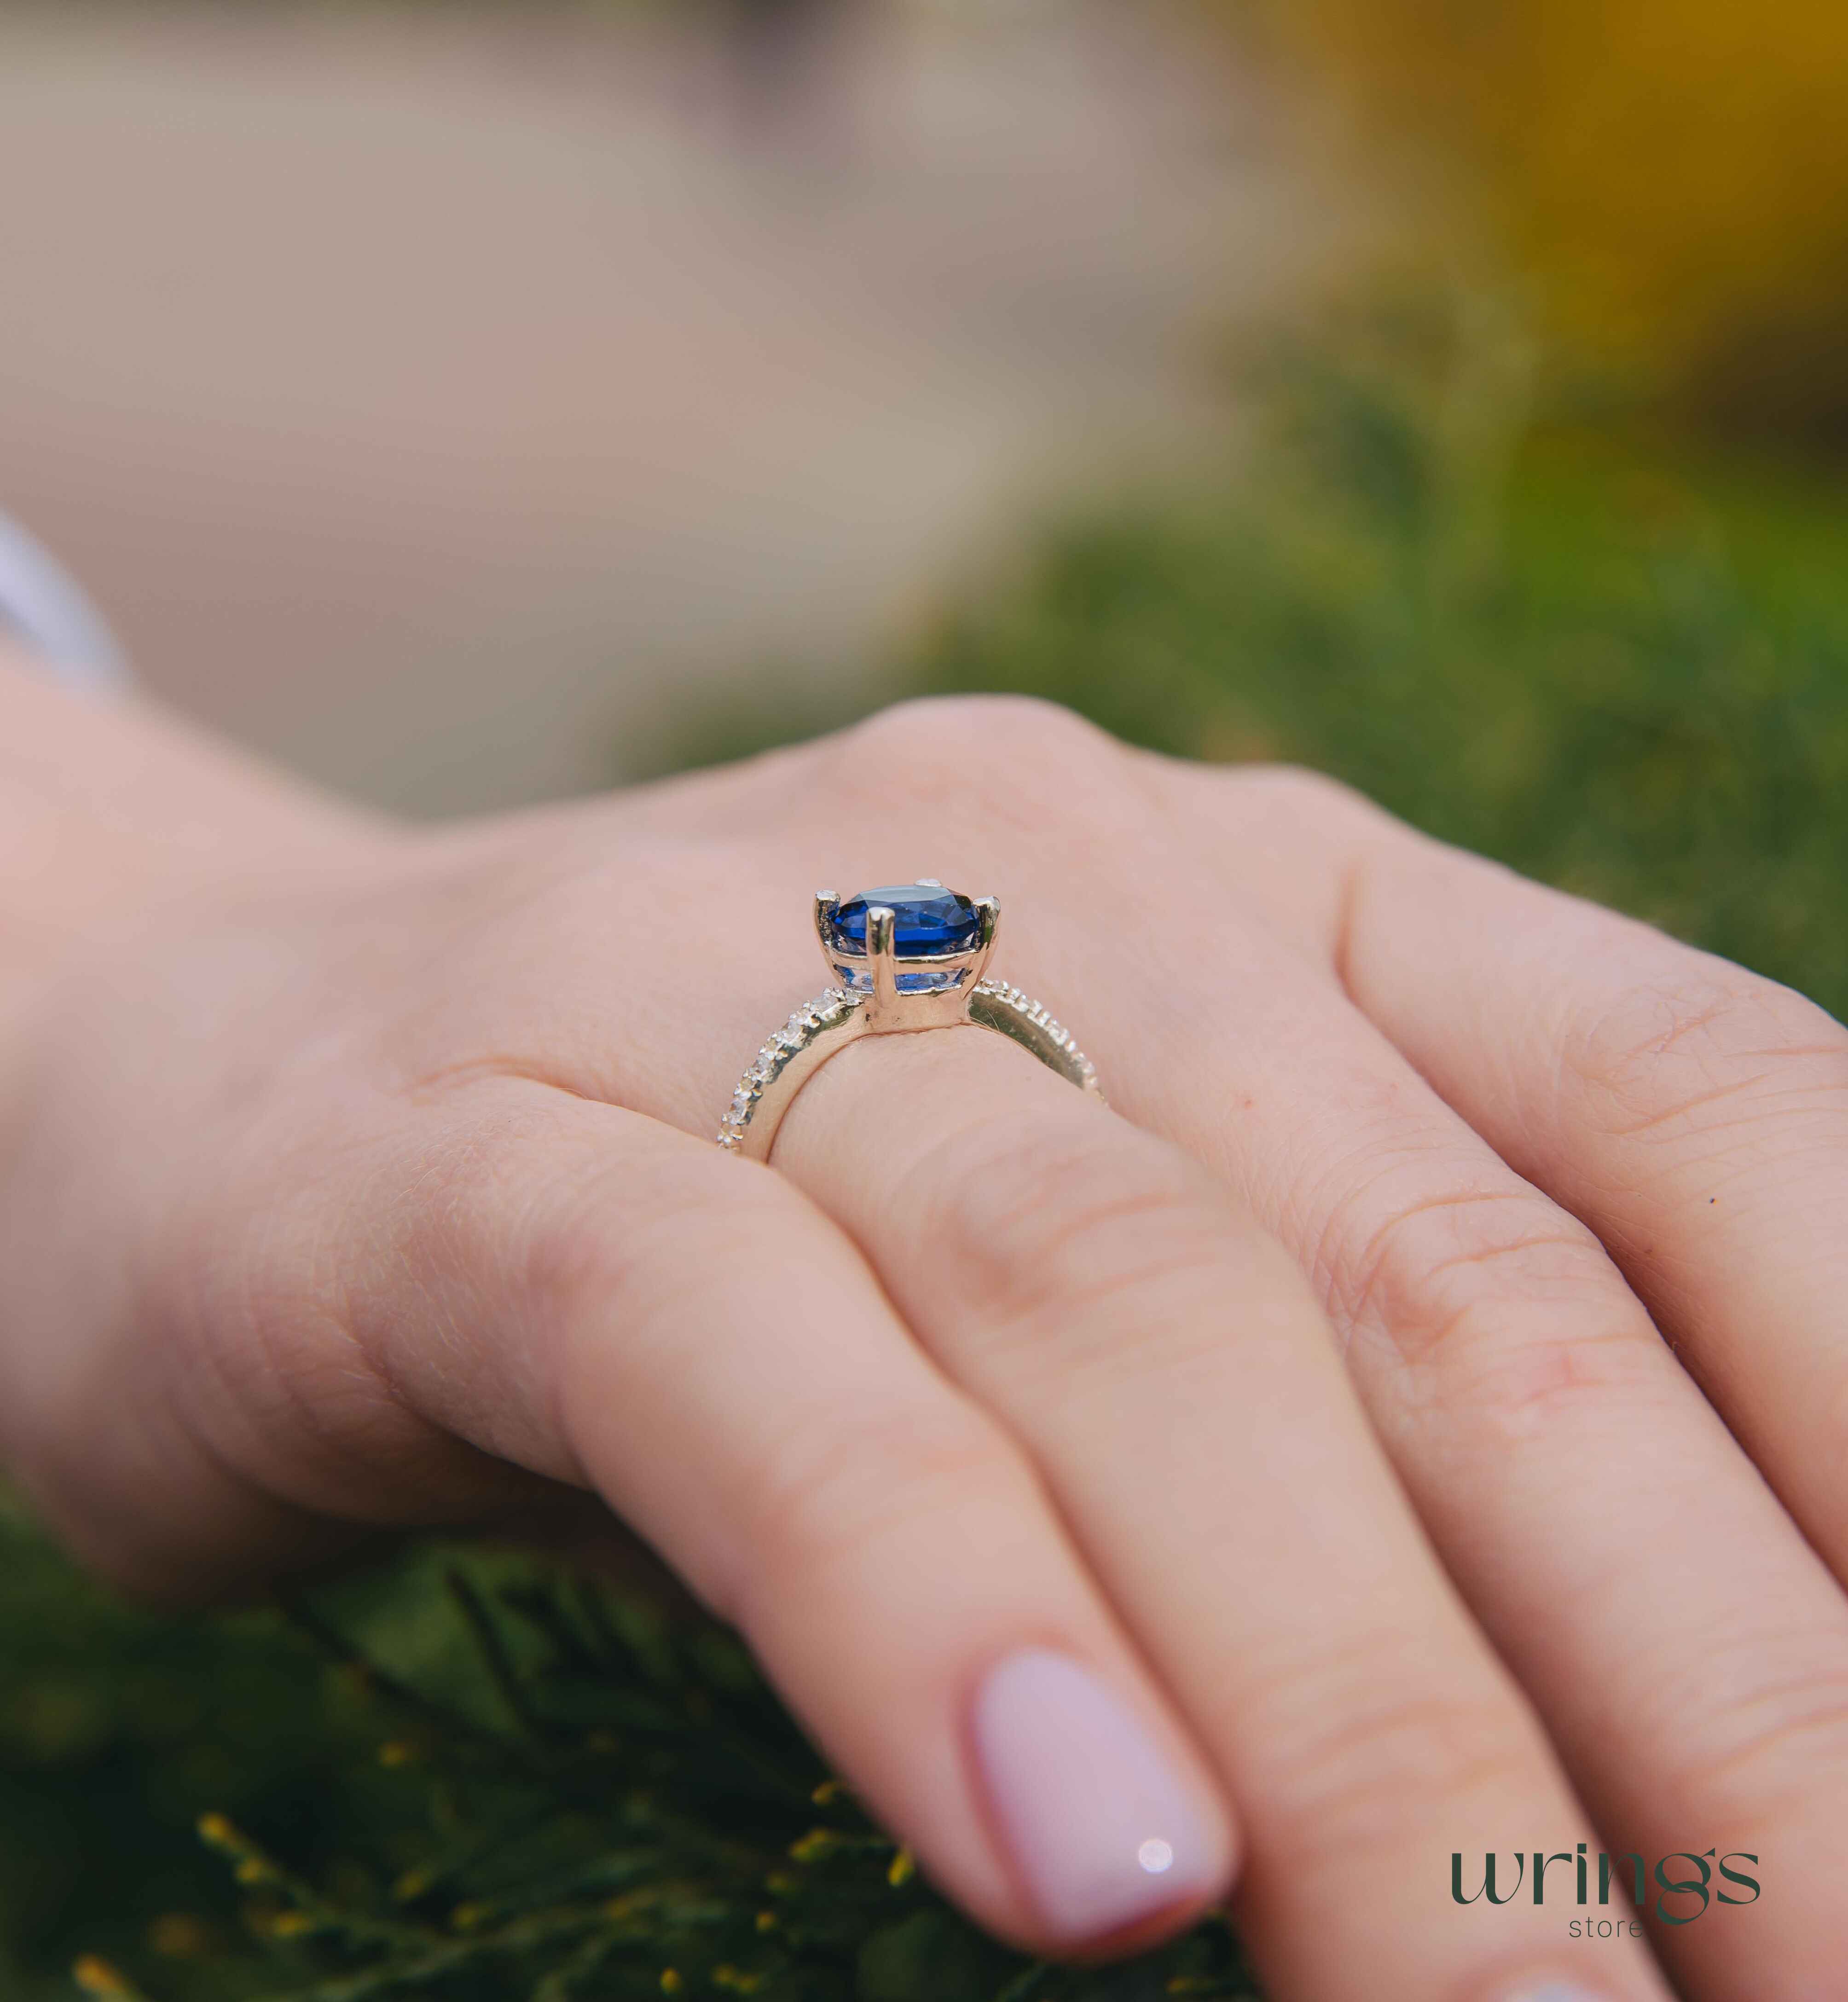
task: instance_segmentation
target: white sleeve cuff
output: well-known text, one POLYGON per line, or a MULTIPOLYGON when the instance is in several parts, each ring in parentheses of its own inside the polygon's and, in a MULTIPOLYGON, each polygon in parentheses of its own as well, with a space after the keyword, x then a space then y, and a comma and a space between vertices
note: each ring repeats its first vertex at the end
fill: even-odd
POLYGON ((97 692, 119 691, 130 685, 131 678, 125 655, 101 615, 75 582, 45 549, 16 523, 0 514, 0 627, 19 637, 51 675, 67 685, 97 692))

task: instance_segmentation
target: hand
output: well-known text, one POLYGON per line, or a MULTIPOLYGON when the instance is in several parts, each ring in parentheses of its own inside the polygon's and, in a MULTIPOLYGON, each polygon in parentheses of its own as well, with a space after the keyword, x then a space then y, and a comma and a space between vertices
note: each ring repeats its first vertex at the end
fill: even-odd
POLYGON ((1674 1979, 1702 2002, 1809 2002, 1835 1992, 1848 1949, 1834 1847, 1848 1789, 1847 1351, 1848 1034, 1787 990, 1414 835, 1343 789, 1299 772, 1192 769, 1126 751, 1057 710, 986 700, 906 706, 800 750, 604 800, 432 833, 373 828, 272 792, 226 796, 218 848, 156 907, 99 915, 19 1006, 0 1188, 0 1443, 51 1515, 92 1561, 141 1587, 201 1588, 298 1557, 362 1524, 476 1519, 560 1484, 594 1490, 746 1638, 832 1759, 945 1889, 996 1932, 1049 1952, 1118 1950, 1177 1927, 1225 1890, 1278 2002, 1488 2002, 1665 1993, 1642 1942, 1571 1941, 1570 1920, 1634 1913, 1595 1903, 1598 1852, 1714 1851, 1755 1876, 1763 1899, 1651 1929, 1674 1979), (823 985, 808 899, 922 873, 1002 900, 999 971, 1057 1010, 1100 1066, 1108 1111, 989 1034, 870 1038, 842 1052, 796 1100, 768 1172, 710 1144, 735 1078, 766 1032, 823 985), (1553 1853, 1544 1904, 1452 1901, 1452 1854, 1473 1894, 1488 1850, 1553 1853), (1574 1903, 1577 1843, 1589 1846, 1592 1905, 1574 1903))

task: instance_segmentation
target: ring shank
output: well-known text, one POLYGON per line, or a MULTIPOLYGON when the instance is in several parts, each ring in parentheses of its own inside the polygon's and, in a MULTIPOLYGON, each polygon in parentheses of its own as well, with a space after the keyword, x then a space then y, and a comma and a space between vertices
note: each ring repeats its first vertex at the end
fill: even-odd
MULTIPOLYGON (((769 1038, 741 1081, 717 1139, 721 1148, 767 1161, 783 1118, 804 1083, 839 1050, 869 1034, 894 1032, 875 1027, 862 996, 832 989, 791 1016, 787 1025, 769 1038)), ((1044 1064, 1093 1097, 1103 1099, 1095 1069, 1066 1031, 1040 1005, 1004 982, 985 979, 970 995, 967 1013, 947 1026, 971 1024, 1009 1037, 1044 1064)))

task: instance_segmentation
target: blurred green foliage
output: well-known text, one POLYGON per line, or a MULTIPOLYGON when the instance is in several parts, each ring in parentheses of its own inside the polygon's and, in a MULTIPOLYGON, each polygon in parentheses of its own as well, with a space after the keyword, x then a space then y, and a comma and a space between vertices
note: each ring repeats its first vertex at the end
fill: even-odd
POLYGON ((1184 755, 1300 761, 1337 775, 1428 831, 1636 915, 1807 991, 1840 1016, 1848 1007, 1848 486, 1839 465, 1787 462, 1525 417, 1519 345, 1505 329, 1462 326, 1424 305, 1372 314, 1335 338, 1286 346, 1260 370, 1265 427, 1236 474, 1209 491, 1118 509, 1055 529, 1014 577, 950 612, 922 648, 917 678, 933 689, 1029 690, 1071 703, 1127 738, 1184 755))
MULTIPOLYGON (((904 655, 896 685, 912 692, 1012 689, 1067 703, 1126 738, 1181 756, 1300 762, 1337 776, 1429 832, 1633 913, 1807 991, 1839 1016, 1848 1009, 1848 478, 1839 460, 1779 456, 1637 431, 1617 413, 1532 410, 1532 351, 1494 300, 1414 288, 1380 294, 1236 361, 1250 424, 1222 465, 1070 514, 960 588, 904 655)), ((734 755, 842 719, 780 696, 702 720, 678 750, 688 759, 734 755)))
POLYGON ((1175 1994, 1251 1997, 1229 1933, 1218 1922, 1128 1966, 1087 1974, 1041 1967, 993 1944, 950 1910, 829 1777, 731 1635, 523 1554, 426 1542, 278 1604, 230 1613, 168 1618, 131 1608, 77 1576, 17 1515, 0 1514, 0 1989, 9 2002, 89 1994, 162 2002, 364 2002, 400 1994, 465 2002, 619 2002, 670 1995, 798 2002, 1148 2002, 1175 1994))
MULTIPOLYGON (((18 1518, 0 1516, 0 1993, 23 2002, 71 1994, 78 1957, 90 1991, 178 2002, 434 1995, 461 2001, 759 1994, 768 2002, 1118 2002, 1250 1993, 1229 1933, 1215 1921, 1159 1955, 1092 1973, 1033 1969, 949 1913, 844 1795, 814 1796, 825 1774, 732 1640, 524 1557, 420 1543, 284 1606, 180 1620, 131 1610, 80 1579, 18 1518)), ((1483 305, 1410 299, 1269 349, 1243 375, 1257 423, 1219 470, 1076 514, 962 592, 898 664, 914 689, 1021 689, 1071 703, 1126 736, 1181 755, 1298 759, 1341 775, 1428 829, 1646 916, 1848 1010, 1848 493, 1829 468, 1700 458, 1673 444, 1532 420, 1520 340, 1483 305)), ((788 710, 738 708, 699 724, 688 755, 748 748, 791 728, 788 710)))

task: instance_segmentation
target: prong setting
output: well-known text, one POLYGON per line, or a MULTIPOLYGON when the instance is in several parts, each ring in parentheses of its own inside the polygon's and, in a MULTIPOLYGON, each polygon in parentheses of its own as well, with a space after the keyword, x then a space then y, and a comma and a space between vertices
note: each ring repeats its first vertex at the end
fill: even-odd
POLYGON ((985 978, 997 937, 1000 912, 999 900, 989 894, 974 899, 979 919, 976 950, 971 966, 965 977, 965 983, 971 991, 985 978))
POLYGON ((870 1023, 877 1023, 897 1010, 900 1003, 896 951, 896 912, 890 907, 875 905, 867 908, 866 931, 866 955, 873 985, 870 1023))
POLYGON ((917 879, 914 884, 856 895, 846 907, 832 891, 816 893, 813 911, 818 938, 837 983, 791 1014, 785 1027, 772 1032, 740 1080, 715 1138, 722 1149, 767 1160, 784 1111, 808 1077, 841 1048, 861 1035, 971 1025, 1002 1033, 1092 1097, 1100 1097, 1096 1072, 1067 1031, 1043 1007, 1007 983, 986 976, 999 928, 999 901, 947 891, 934 879, 917 879), (934 894, 914 899, 912 890, 934 894))
POLYGON ((832 977, 868 1001, 863 1027, 868 1031, 904 1031, 954 1025, 967 1019, 969 1000, 986 972, 999 923, 999 900, 947 891, 937 878, 919 878, 908 884, 857 895, 844 904, 831 892, 817 895, 814 923, 832 977))

